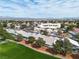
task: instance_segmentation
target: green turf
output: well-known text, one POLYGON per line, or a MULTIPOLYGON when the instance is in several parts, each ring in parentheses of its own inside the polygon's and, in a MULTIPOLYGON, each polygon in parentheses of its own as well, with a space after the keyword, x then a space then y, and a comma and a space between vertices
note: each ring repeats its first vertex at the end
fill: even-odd
POLYGON ((10 43, 1 44, 0 47, 0 59, 60 59, 58 58, 57 58, 43 54, 35 51, 24 46, 13 43, 9 42, 10 43))

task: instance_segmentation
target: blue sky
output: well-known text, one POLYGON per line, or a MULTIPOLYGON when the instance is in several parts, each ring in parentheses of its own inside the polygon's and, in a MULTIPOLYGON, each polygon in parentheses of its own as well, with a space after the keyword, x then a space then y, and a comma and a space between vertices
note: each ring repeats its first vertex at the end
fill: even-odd
POLYGON ((0 16, 4 16, 17 17, 25 17, 38 18, 36 17, 43 18, 54 17, 58 18, 67 17, 79 17, 79 0, 0 0, 0 16))

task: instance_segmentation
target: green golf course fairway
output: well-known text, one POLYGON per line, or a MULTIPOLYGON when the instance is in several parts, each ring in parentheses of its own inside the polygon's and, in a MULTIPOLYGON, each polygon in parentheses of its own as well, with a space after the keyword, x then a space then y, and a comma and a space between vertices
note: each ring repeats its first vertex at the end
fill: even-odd
POLYGON ((54 57, 43 54, 35 51, 31 49, 26 47, 19 44, 8 42, 9 43, 1 44, 0 45, 0 59, 60 59, 55 57, 54 57))

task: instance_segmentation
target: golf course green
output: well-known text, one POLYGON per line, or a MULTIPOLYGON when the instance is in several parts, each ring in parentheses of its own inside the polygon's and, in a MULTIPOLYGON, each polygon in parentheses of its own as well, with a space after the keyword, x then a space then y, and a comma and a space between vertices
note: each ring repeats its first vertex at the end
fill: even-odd
POLYGON ((0 59, 60 59, 55 57, 54 57, 40 53, 33 50, 22 45, 10 42, 2 44, 0 44, 0 59))

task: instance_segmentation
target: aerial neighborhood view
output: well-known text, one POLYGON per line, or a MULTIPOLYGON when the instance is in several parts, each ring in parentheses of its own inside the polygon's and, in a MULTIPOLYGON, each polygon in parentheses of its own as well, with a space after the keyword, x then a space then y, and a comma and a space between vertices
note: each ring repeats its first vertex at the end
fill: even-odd
POLYGON ((79 59, 79 12, 78 14, 79 6, 79 0, 0 0, 0 59, 79 59))

